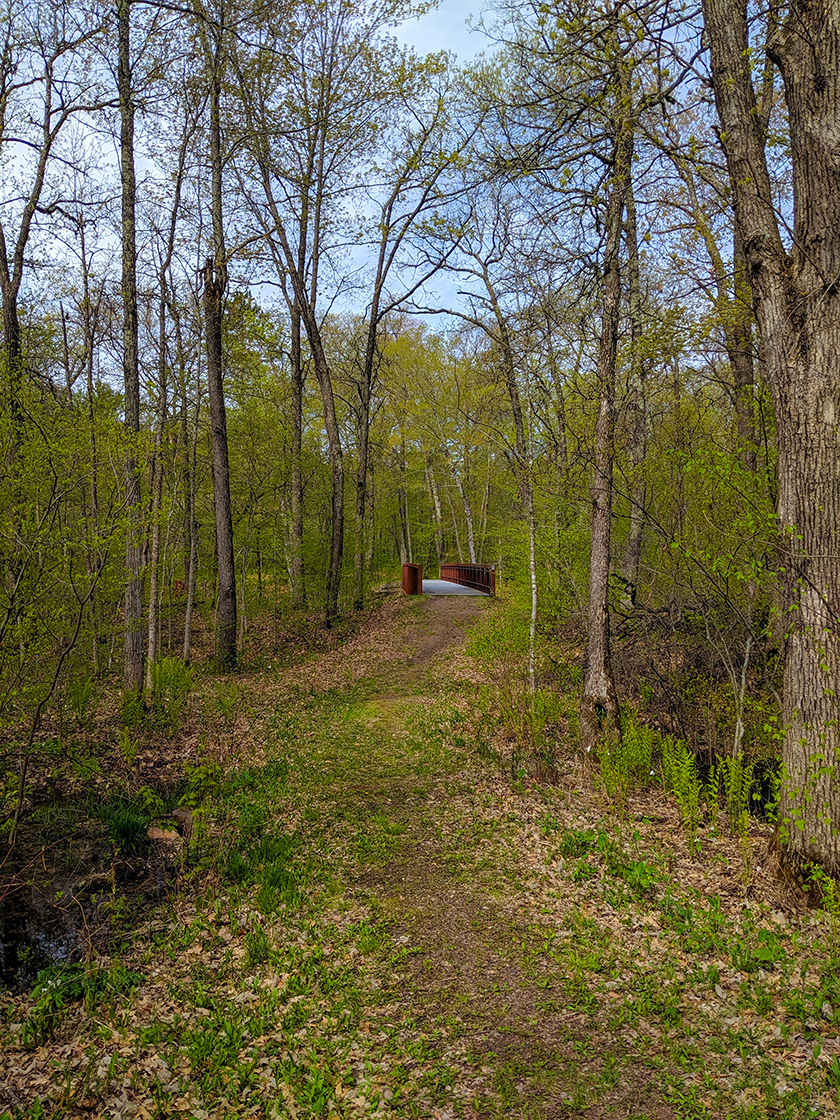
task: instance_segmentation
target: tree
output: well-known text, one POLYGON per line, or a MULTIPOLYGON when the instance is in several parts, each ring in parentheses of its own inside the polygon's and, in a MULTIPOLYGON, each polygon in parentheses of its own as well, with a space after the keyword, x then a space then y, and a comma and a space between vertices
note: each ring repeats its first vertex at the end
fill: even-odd
POLYGON ((122 259, 122 326, 125 415, 124 419, 125 439, 124 479, 126 516, 126 564, 124 660, 124 688, 127 694, 142 696, 144 684, 142 623, 144 582, 143 567, 143 533, 141 499, 141 474, 138 462, 140 427, 139 331, 137 285, 136 210, 136 179, 134 159, 134 136, 135 108, 131 52, 131 0, 119 0, 117 11, 118 31, 118 59, 117 78, 120 118, 121 237, 122 259))
POLYGON ((736 0, 704 0, 703 9, 723 146, 734 191, 735 216, 753 294, 778 427, 780 551, 784 570, 784 610, 788 626, 783 703, 785 732, 779 838, 783 865, 800 875, 815 861, 831 874, 840 874, 840 783, 836 764, 840 747, 836 690, 840 669, 840 481, 835 467, 840 459, 840 368, 840 192, 836 148, 837 123, 840 112, 840 8, 831 0, 792 0, 783 21, 773 26, 767 50, 782 74, 790 127, 793 198, 793 228, 789 247, 784 243, 775 207, 766 153, 766 134, 752 83, 746 3, 736 0))
POLYGON ((216 617, 217 664, 221 670, 235 669, 237 658, 237 603, 226 411, 223 380, 222 327, 223 302, 228 280, 228 262, 225 244, 223 201, 222 98, 223 77, 228 63, 228 10, 221 0, 212 15, 197 1, 195 5, 199 38, 201 42, 208 93, 210 186, 209 193, 213 254, 206 259, 203 274, 203 300, 207 361, 208 397, 211 431, 218 582, 216 617))

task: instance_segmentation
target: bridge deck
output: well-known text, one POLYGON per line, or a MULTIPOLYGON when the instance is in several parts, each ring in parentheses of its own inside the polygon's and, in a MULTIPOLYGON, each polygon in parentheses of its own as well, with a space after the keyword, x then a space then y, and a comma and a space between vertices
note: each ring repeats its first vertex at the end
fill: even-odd
POLYGON ((490 597, 484 592, 449 581, 436 579, 424 579, 422 582, 422 590, 423 594, 432 595, 460 595, 490 597))

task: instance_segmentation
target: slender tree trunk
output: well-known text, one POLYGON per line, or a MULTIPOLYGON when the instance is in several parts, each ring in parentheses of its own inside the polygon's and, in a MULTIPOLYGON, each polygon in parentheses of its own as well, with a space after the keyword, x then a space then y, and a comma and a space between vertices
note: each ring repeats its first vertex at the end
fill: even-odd
POLYGON ((149 563, 150 576, 148 614, 148 638, 146 664, 146 689, 152 690, 152 668, 157 656, 161 523, 160 525, 164 474, 162 458, 163 433, 167 409, 167 384, 165 327, 166 323, 165 288, 161 292, 159 312, 159 371, 158 404, 156 416, 152 473, 151 540, 149 563))
POLYGON ((364 381, 360 386, 360 400, 358 438, 358 458, 355 493, 355 537, 354 560, 354 610, 361 611, 364 606, 366 535, 367 482, 369 459, 370 425, 370 401, 364 381))
POLYGON ((127 693, 143 693, 143 581, 142 546, 143 540, 139 456, 140 412, 139 360, 139 333, 136 276, 136 184, 134 162, 134 113, 130 53, 130 0, 118 0, 118 78, 121 125, 122 251, 123 355, 125 407, 125 451, 126 563, 127 575, 125 593, 124 687, 127 693))
POLYGON ((460 475, 453 465, 453 475, 455 482, 464 510, 467 532, 469 555, 469 563, 476 564, 475 537, 473 518, 473 512, 470 500, 460 475))
POLYGON ((631 333, 631 364, 627 406, 629 418, 628 426, 629 492, 630 503, 628 532, 622 567, 624 608, 629 610, 635 606, 641 557, 646 491, 644 468, 647 440, 647 412, 643 352, 643 329, 636 212, 632 181, 627 186, 625 233, 628 269, 628 291, 631 333))
POLYGON ((301 317, 298 305, 293 301, 291 319, 291 390, 292 438, 289 552, 289 568, 292 606, 305 609, 307 598, 303 551, 304 505, 302 455, 304 374, 301 345, 301 317))
POLYGON ((711 225, 698 199, 692 167, 685 161, 679 161, 678 169, 687 189, 697 229, 703 239, 714 271, 716 291, 715 307, 721 323, 726 350, 733 379, 733 396, 735 405, 738 452, 744 467, 753 472, 756 468, 756 439, 754 423, 754 371, 752 337, 753 326, 752 295, 739 225, 734 225, 734 250, 733 254, 734 286, 731 296, 728 285, 729 277, 711 225))
POLYGON ((456 544, 456 549, 459 563, 464 563, 464 558, 458 522, 453 503, 451 493, 449 487, 445 483, 445 490, 452 520, 456 544))
POLYGON ((439 493, 431 462, 426 463, 426 479, 432 504, 436 553, 439 567, 443 560, 443 549, 444 545, 441 507, 439 493))
POLYGON ((840 458, 840 284, 840 173, 836 156, 840 105, 840 8, 834 0, 793 0, 769 47, 782 74, 788 111, 793 174, 794 228, 790 255, 782 244, 765 157, 765 136, 751 81, 746 6, 729 0, 703 0, 712 69, 713 85, 749 280, 755 300, 767 370, 774 398, 779 450, 779 521, 785 580, 785 616, 790 625, 785 665, 783 716, 785 729, 779 835, 783 865, 800 875, 815 861, 833 875, 840 875, 840 782, 837 771, 840 743, 836 687, 840 674, 840 477, 836 468, 840 458))
POLYGON ((617 343, 621 296, 620 253, 622 224, 632 165, 633 139, 627 75, 623 72, 617 90, 621 103, 618 109, 618 132, 614 153, 606 219, 606 242, 603 262, 604 290, 597 374, 598 391, 600 400, 595 432, 595 475, 592 488, 592 532, 589 585, 588 642, 585 674, 580 713, 581 743, 585 750, 593 751, 604 734, 617 724, 618 706, 611 668, 609 618, 609 587, 614 444, 614 411, 617 343))
POLYGON ((222 283, 216 278, 213 259, 206 261, 204 280, 204 302, 207 355, 208 394, 211 431, 218 581, 218 592, 216 614, 217 642, 217 664, 225 672, 235 667, 237 658, 237 604, 226 417, 222 378, 222 283))

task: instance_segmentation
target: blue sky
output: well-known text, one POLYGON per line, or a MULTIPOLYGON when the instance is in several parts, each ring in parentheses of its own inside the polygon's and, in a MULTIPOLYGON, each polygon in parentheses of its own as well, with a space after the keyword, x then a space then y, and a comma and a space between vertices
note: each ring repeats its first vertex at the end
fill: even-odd
POLYGON ((398 37, 413 46, 421 54, 444 50, 455 52, 460 63, 466 61, 488 46, 486 38, 479 32, 470 30, 466 22, 471 15, 476 23, 486 0, 442 0, 437 8, 419 19, 408 21, 400 27, 397 33, 398 37))

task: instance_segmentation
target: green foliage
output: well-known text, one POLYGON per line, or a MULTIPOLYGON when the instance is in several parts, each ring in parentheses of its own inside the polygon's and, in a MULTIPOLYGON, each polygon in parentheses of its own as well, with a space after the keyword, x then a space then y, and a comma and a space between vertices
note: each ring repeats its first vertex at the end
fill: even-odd
POLYGON ((654 730, 640 724, 629 714, 623 721, 621 736, 603 740, 599 747, 598 757, 603 785, 608 798, 619 812, 623 811, 629 791, 633 788, 648 785, 654 776, 652 765, 654 748, 660 737, 654 730))
POLYGON ((127 766, 130 767, 134 765, 139 748, 139 739, 133 734, 130 726, 125 726, 120 729, 120 743, 119 745, 120 755, 127 766))
POLYGON ((68 681, 66 691, 71 710, 79 726, 84 727, 95 714, 95 691, 93 679, 89 677, 84 679, 79 678, 68 681))
POLYGON ((111 841, 119 852, 126 856, 144 856, 148 850, 150 843, 147 833, 150 821, 150 815, 144 807, 136 802, 119 797, 104 803, 98 808, 97 815, 111 841))
POLYGON ((132 690, 125 693, 123 697, 121 711, 121 722, 124 729, 136 729, 142 725, 144 717, 144 702, 142 693, 136 690, 132 690))
POLYGON ((835 959, 840 959, 840 886, 836 880, 825 872, 819 865, 811 864, 808 870, 807 881, 809 889, 814 892, 826 917, 827 927, 827 936, 829 951, 835 959))
POLYGON ((181 804, 194 809, 198 809, 207 802, 218 796, 222 782, 222 770, 220 764, 212 759, 204 759, 195 764, 186 766, 187 789, 181 799, 181 804))
POLYGON ((159 728, 172 737, 179 729, 192 685, 192 671, 181 659, 174 657, 163 657, 156 660, 151 667, 152 688, 151 693, 152 717, 159 728))
POLYGON ((661 768, 663 784, 666 790, 674 794, 679 805, 683 823, 688 833, 690 847, 695 850, 698 845, 698 831, 701 819, 701 803, 703 796, 703 785, 697 772, 694 754, 683 741, 666 735, 661 741, 661 768))
POLYGON ((725 804, 731 835, 739 835, 742 818, 748 811, 751 797, 756 796, 753 792, 755 769, 755 763, 747 761, 743 755, 725 757, 720 760, 718 771, 723 784, 725 804))
POLYGON ((32 994, 35 1002, 23 1025, 22 1039, 25 1046, 37 1046, 47 1041, 58 1027, 62 1012, 68 1005, 83 999, 87 1010, 91 1012, 104 1000, 124 995, 145 980, 142 974, 127 969, 119 964, 105 967, 83 964, 55 964, 39 972, 32 994))
POLYGON ((780 963, 786 961, 788 954, 787 949, 776 932, 768 929, 759 929, 755 938, 738 938, 729 945, 730 956, 734 967, 749 974, 761 969, 772 970, 780 963))

